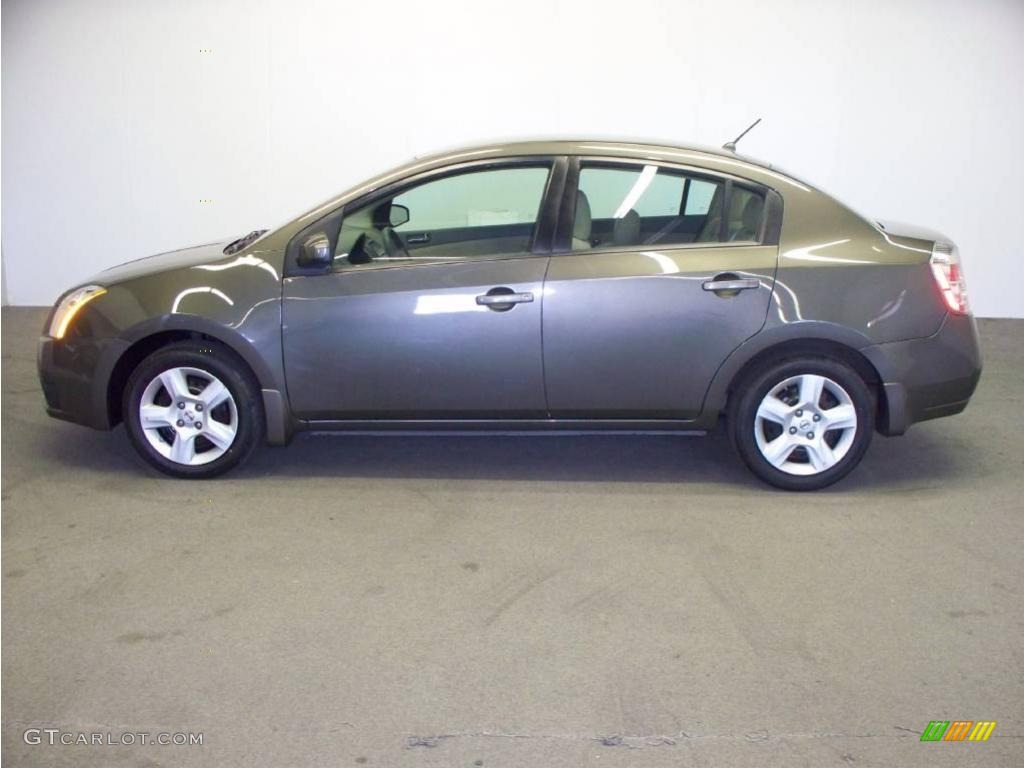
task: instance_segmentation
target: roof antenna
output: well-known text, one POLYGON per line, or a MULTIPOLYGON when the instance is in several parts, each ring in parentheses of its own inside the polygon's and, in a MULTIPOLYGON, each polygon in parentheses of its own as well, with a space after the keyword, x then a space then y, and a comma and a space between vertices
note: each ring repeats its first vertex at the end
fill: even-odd
POLYGON ((737 143, 759 123, 761 122, 761 118, 759 118, 734 139, 724 144, 722 148, 728 151, 735 153, 737 143))

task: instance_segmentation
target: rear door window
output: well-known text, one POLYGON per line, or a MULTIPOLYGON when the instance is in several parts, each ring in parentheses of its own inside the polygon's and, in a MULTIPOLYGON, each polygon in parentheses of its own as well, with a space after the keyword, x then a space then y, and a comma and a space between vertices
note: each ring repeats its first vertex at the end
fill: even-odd
POLYGON ((722 222, 726 184, 721 180, 654 165, 584 162, 580 170, 573 240, 573 249, 646 246, 653 247, 702 243, 756 241, 760 235, 763 212, 763 195, 753 189, 733 184, 724 227, 722 222))

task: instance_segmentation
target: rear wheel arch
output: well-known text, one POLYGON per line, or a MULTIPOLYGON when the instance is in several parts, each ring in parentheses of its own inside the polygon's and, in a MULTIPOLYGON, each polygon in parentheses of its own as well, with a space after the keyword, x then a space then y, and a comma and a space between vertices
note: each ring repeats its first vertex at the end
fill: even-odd
POLYGON ((856 372, 869 388, 875 398, 874 427, 884 423, 886 404, 881 388, 883 377, 875 367, 857 348, 833 339, 813 337, 790 339, 771 344, 752 355, 730 373, 727 384, 722 386, 717 410, 721 414, 726 413, 738 390, 759 372, 768 366, 784 360, 808 357, 820 357, 845 363, 856 372))
POLYGON ((840 355, 803 352, 796 355, 766 356, 763 364, 749 368, 749 376, 733 393, 729 404, 728 429, 734 447, 752 472, 767 483, 788 490, 806 491, 823 488, 843 478, 857 466, 870 445, 877 397, 861 372, 840 355))

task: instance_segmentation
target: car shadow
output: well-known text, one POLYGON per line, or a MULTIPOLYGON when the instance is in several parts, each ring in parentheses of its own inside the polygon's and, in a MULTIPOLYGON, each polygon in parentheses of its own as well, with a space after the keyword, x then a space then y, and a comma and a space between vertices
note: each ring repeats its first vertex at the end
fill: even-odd
POLYGON ((641 436, 584 435, 492 436, 356 436, 312 434, 298 436, 285 451, 268 450, 261 453, 244 471, 267 471, 290 476, 337 475, 376 478, 408 477, 438 479, 460 479, 613 482, 679 482, 687 479, 735 484, 747 484, 746 470, 737 463, 728 440, 721 436, 698 438, 665 435, 641 436))
MULTIPOLYGON (((757 481, 740 461, 723 430, 704 437, 611 435, 463 436, 354 435, 300 432, 287 448, 261 447, 247 464, 223 476, 233 480, 265 478, 324 478, 503 480, 566 482, 708 483, 769 492, 775 490, 757 481)), ((933 488, 985 472, 968 438, 960 431, 919 425, 898 440, 876 436, 860 467, 830 490, 840 492, 933 488)), ((51 424, 37 434, 37 447, 54 465, 119 475, 142 473, 162 477, 133 453, 121 425, 112 432, 98 432, 64 424, 51 424)))
MULTIPOLYGON (((287 449, 262 449, 238 474, 247 476, 402 478, 596 482, 679 483, 708 483, 770 492, 775 490, 755 479, 737 456, 724 430, 701 437, 660 435, 638 436, 593 435, 485 436, 356 436, 337 434, 299 434, 287 449)), ((898 440, 876 436, 860 467, 832 489, 839 491, 908 489, 938 486, 980 473, 968 440, 929 428, 919 427, 898 440)))

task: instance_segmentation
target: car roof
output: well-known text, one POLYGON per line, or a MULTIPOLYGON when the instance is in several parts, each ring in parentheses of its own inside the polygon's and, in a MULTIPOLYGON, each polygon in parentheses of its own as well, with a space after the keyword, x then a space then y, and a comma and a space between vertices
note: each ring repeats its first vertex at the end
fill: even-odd
POLYGON ((513 156, 527 154, 577 154, 619 156, 634 154, 675 154, 682 152, 738 161, 766 169, 773 169, 772 165, 762 160, 717 147, 649 138, 596 136, 591 137, 565 136, 541 137, 498 139, 475 144, 455 146, 436 151, 416 155, 414 160, 441 159, 471 152, 477 152, 500 156, 513 156))
POLYGON ((428 154, 417 155, 409 161, 351 188, 309 211, 291 223, 295 225, 305 224, 327 211, 361 195, 418 172, 435 169, 463 161, 487 160, 528 156, 573 155, 622 158, 670 163, 695 164, 721 173, 737 175, 774 188, 791 185, 810 192, 813 188, 789 174, 761 161, 726 150, 703 146, 669 143, 654 140, 611 138, 577 138, 540 138, 501 140, 485 143, 459 146, 428 154))

